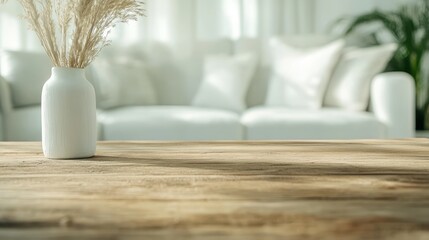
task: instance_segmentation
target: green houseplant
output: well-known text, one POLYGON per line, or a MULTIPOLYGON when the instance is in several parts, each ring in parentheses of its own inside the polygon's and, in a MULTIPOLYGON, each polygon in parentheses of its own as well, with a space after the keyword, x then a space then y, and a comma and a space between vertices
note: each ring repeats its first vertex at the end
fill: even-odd
POLYGON ((355 17, 348 25, 345 31, 346 35, 351 33, 361 26, 376 23, 380 24, 383 31, 376 29, 368 32, 368 36, 374 44, 379 44, 383 43, 382 34, 387 32, 398 45, 398 49, 388 66, 388 70, 393 71, 401 71, 409 73, 415 79, 416 93, 416 128, 419 130, 427 129, 427 112, 429 104, 429 100, 427 88, 427 84, 429 79, 422 74, 423 60, 426 53, 429 48, 429 0, 418 0, 420 1, 404 5, 393 11, 381 11, 377 10, 355 17))

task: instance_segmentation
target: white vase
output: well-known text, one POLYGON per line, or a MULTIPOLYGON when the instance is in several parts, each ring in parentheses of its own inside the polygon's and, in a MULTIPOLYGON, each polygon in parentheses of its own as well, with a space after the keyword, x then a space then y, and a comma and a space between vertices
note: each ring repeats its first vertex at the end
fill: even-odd
POLYGON ((94 156, 96 147, 97 134, 96 123, 96 105, 94 88, 86 78, 83 69, 53 67, 50 79, 45 83, 42 93, 42 142, 44 155, 48 158, 55 159, 69 159, 88 158, 94 156))

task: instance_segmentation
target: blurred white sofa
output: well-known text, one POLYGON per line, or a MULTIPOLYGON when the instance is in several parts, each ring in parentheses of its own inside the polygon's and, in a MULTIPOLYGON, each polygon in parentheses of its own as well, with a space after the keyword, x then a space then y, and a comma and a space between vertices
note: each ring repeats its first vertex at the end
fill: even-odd
MULTIPOLYGON (((150 71, 157 94, 157 104, 148 106, 126 106, 118 108, 98 110, 99 136, 100 140, 274 140, 297 139, 363 139, 386 138, 406 138, 414 136, 414 90, 412 78, 404 73, 386 73, 377 75, 372 82, 370 90, 370 104, 366 111, 352 111, 340 108, 325 107, 313 110, 271 106, 264 106, 270 75, 270 68, 264 60, 266 55, 265 42, 254 39, 243 39, 238 41, 222 40, 196 43, 190 52, 182 53, 180 49, 173 50, 159 42, 144 47, 136 46, 119 50, 107 50, 104 57, 124 57, 140 58, 150 63, 150 71), (190 106, 201 82, 204 56, 212 54, 233 54, 248 51, 256 52, 261 59, 258 69, 253 79, 247 95, 247 110, 241 113, 219 109, 190 106)), ((35 141, 41 139, 40 107, 40 94, 43 83, 50 75, 49 61, 44 55, 12 52, 1 55, 0 101, 1 107, 0 122, 3 117, 3 139, 9 141, 35 141)), ((303 36, 284 39, 302 47, 312 47, 327 43, 331 38, 319 36, 303 36)), ((91 68, 88 68, 88 79, 92 77, 91 68)))

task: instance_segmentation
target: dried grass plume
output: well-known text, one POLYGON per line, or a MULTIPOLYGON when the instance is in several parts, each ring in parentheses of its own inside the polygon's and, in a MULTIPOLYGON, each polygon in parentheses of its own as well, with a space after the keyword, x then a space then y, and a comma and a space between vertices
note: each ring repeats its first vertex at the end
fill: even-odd
MULTIPOLYGON (((29 26, 37 35, 43 47, 55 66, 60 67, 83 68, 87 67, 94 59, 98 54, 102 48, 109 44, 108 36, 112 28, 119 22, 127 22, 131 20, 135 20, 144 14, 144 2, 136 0, 17 0, 23 8, 24 12, 23 16, 29 26)), ((8 0, 0 0, 1 4, 8 0)))

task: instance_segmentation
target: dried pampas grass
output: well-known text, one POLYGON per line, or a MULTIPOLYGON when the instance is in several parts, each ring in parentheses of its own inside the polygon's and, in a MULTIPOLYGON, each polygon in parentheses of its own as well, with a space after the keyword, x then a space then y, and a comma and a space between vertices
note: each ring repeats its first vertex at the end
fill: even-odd
MULTIPOLYGON (((144 2, 136 0, 17 0, 23 8, 24 12, 24 18, 28 23, 30 29, 34 30, 40 40, 43 47, 55 66, 59 67, 84 68, 88 66, 98 54, 102 48, 109 44, 108 36, 111 30, 117 23, 135 20, 144 14, 144 2)), ((0 0, 1 4, 8 0, 0 0)))

